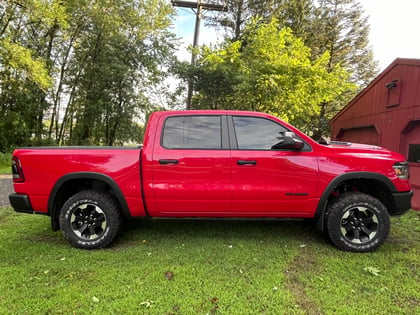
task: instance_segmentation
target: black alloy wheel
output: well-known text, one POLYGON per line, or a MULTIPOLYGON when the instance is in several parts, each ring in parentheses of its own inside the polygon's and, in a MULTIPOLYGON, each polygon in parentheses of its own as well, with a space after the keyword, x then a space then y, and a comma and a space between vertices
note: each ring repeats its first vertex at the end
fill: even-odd
POLYGON ((121 222, 119 207, 116 201, 110 194, 103 192, 98 192, 90 190, 80 192, 69 198, 63 206, 60 213, 60 228, 65 238, 75 247, 85 249, 94 249, 106 247, 114 240, 120 228, 121 222))
POLYGON ((376 198, 370 195, 359 192, 349 192, 341 194, 333 200, 328 207, 326 215, 326 226, 328 235, 332 242, 340 249, 355 252, 368 252, 376 250, 386 239, 389 233, 390 227, 390 221, 388 212, 385 206, 376 198))

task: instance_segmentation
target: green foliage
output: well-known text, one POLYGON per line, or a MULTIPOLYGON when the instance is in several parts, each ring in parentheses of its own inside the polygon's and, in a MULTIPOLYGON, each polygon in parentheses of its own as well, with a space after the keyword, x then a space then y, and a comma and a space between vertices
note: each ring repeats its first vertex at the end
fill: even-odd
POLYGON ((328 102, 338 97, 342 93, 352 87, 348 82, 348 74, 344 69, 338 66, 331 72, 328 67, 329 54, 325 53, 314 61, 311 60, 310 49, 305 46, 302 40, 295 37, 289 29, 277 29, 278 22, 274 20, 267 24, 255 19, 246 29, 240 41, 231 42, 227 40, 219 49, 213 49, 206 47, 201 48, 199 57, 192 75, 196 80, 194 85, 197 92, 193 99, 194 108, 215 108, 261 111, 274 114, 304 130, 308 122, 307 117, 318 114, 320 110, 319 103, 328 102))
MULTIPOLYGON (((4 119, 0 124, 0 152, 18 146, 48 143, 53 144, 104 144, 111 145, 132 142, 141 143, 142 119, 150 112, 163 104, 155 102, 155 90, 163 85, 174 56, 175 39, 168 31, 173 10, 170 4, 163 0, 86 1, 82 0, 63 1, 53 0, 1 1, 4 12, 1 16, 0 43, 0 62, 5 67, 0 68, 0 113, 4 119)), ((167 96, 162 93, 161 100, 167 96)))
POLYGON ((364 13, 359 0, 323 0, 315 7, 313 21, 313 28, 306 42, 313 50, 315 56, 322 54, 328 50, 330 54, 330 65, 333 67, 339 64, 348 70, 351 74, 351 80, 359 86, 364 87, 374 78, 377 72, 377 62, 374 61, 373 52, 369 44, 369 27, 368 18, 364 13))
MULTIPOLYGON (((162 70, 165 64, 172 62, 173 38, 166 30, 169 25, 170 6, 162 1, 153 0, 141 2, 130 0, 121 2, 105 2, 91 6, 85 6, 83 10, 79 7, 69 9, 73 10, 72 29, 78 30, 75 41, 66 43, 74 49, 74 58, 70 61, 66 81, 76 88, 71 92, 72 102, 68 103, 65 116, 59 132, 58 112, 55 116, 56 138, 59 143, 84 144, 101 144, 110 145, 127 143, 132 141, 136 143, 141 142, 142 127, 139 121, 141 116, 147 114, 149 109, 156 106, 150 99, 150 89, 161 81, 164 74, 162 70)), ((54 134, 52 126, 49 134, 54 134)), ((55 104, 58 110, 60 104, 55 104)))
POLYGON ((127 224, 123 235, 109 249, 92 251, 75 250, 68 245, 60 233, 51 232, 48 217, 13 213, 10 208, 0 208, 0 313, 15 314, 96 314, 113 313, 136 314, 386 314, 417 314, 419 310, 420 292, 418 267, 420 258, 419 251, 420 213, 412 211, 406 215, 392 220, 393 227, 388 240, 376 253, 358 254, 339 251, 318 234, 313 227, 301 222, 184 222, 150 221, 127 224), (372 266, 381 271, 376 277, 363 269, 372 266))
POLYGON ((365 15, 359 0, 324 0, 320 1, 308 0, 276 0, 264 1, 256 0, 252 1, 244 0, 225 0, 228 11, 208 18, 210 25, 223 28, 232 40, 238 40, 243 36, 246 26, 257 16, 267 23, 273 18, 277 19, 279 28, 289 27, 295 36, 301 38, 310 49, 313 57, 317 58, 328 50, 330 54, 330 67, 340 65, 350 72, 352 81, 363 87, 376 75, 377 64, 374 60, 373 53, 368 41, 369 29, 368 17, 365 15))
POLYGON ((246 26, 254 18, 258 17, 269 23, 273 17, 277 19, 280 27, 287 27, 293 30, 294 34, 302 39, 307 35, 312 18, 313 0, 254 0, 250 1, 246 0, 225 0, 227 11, 210 16, 206 18, 209 24, 215 27, 222 27, 227 33, 229 38, 234 41, 240 39, 244 31, 246 26))
POLYGON ((0 175, 5 174, 10 174, 11 172, 11 166, 12 154, 10 153, 4 153, 0 152, 0 175))
POLYGON ((308 113, 305 125, 305 129, 311 132, 316 139, 329 135, 328 121, 349 102, 356 92, 368 84, 377 75, 377 64, 374 60, 373 53, 368 41, 369 29, 368 17, 364 13, 359 0, 324 0, 320 1, 308 0, 253 1, 241 0, 226 0, 228 11, 209 18, 210 24, 224 29, 232 40, 242 39, 246 34, 245 26, 256 16, 260 17, 263 21, 268 22, 275 18, 278 23, 278 28, 290 28, 294 35, 302 40, 306 46, 310 48, 311 53, 309 58, 314 61, 328 53, 327 71, 336 71, 340 68, 345 69, 349 75, 346 79, 356 85, 357 89, 352 88, 339 94, 329 101, 322 101, 317 106, 319 110, 315 113, 308 113))
MULTIPOLYGON (((179 97, 185 84, 180 84, 177 91, 171 91, 169 79, 174 71, 176 41, 169 28, 174 13, 170 3, 164 0, 87 1, 83 0, 23 0, 19 1, 1 1, 0 32, 0 151, 10 150, 14 147, 38 144, 116 144, 140 142, 144 117, 156 109, 172 107, 181 108, 179 97)), ((358 0, 295 0, 267 1, 227 0, 227 13, 218 12, 210 21, 213 25, 225 28, 230 39, 217 49, 203 49, 199 52, 201 60, 195 69, 181 63, 177 70, 185 80, 194 79, 197 92, 194 99, 194 106, 202 108, 233 108, 263 110, 279 115, 318 137, 328 133, 328 121, 356 93, 348 81, 363 87, 375 74, 373 56, 368 44, 368 24, 358 0), (273 47, 266 45, 266 41, 272 41, 273 47), (260 16, 259 22, 251 20, 260 16), (275 30, 274 22, 281 31, 275 30)))
POLYGON ((40 58, 34 58, 31 50, 20 45, 12 42, 8 39, 2 39, 0 42, 0 60, 4 67, 13 69, 20 72, 20 77, 25 78, 35 83, 39 88, 44 89, 51 87, 52 83, 45 62, 40 58))
POLYGON ((43 119, 44 112, 48 106, 46 102, 47 92, 53 85, 51 66, 48 61, 52 51, 52 39, 57 30, 66 26, 64 11, 60 8, 59 1, 32 0, 34 1, 2 1, 2 13, 0 22, 2 26, 0 30, 0 75, 0 114, 2 118, 0 125, 0 151, 4 151, 18 145, 27 145, 33 137, 40 139, 42 135, 43 119))

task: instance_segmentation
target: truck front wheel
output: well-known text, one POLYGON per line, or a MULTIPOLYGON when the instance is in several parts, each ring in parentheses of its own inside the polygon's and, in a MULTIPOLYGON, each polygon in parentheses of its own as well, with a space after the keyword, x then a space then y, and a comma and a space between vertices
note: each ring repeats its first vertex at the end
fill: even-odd
POLYGON ((332 242, 340 249, 355 252, 367 252, 376 250, 385 240, 389 234, 390 226, 390 221, 388 212, 384 205, 377 199, 369 195, 358 192, 348 192, 337 197, 328 207, 326 220, 327 232, 332 242))
POLYGON ((92 190, 88 190, 77 193, 67 200, 61 209, 59 221, 61 230, 65 238, 75 247, 85 249, 96 249, 105 247, 113 241, 117 234, 121 224, 121 219, 118 205, 112 196, 106 193, 97 192, 92 190))

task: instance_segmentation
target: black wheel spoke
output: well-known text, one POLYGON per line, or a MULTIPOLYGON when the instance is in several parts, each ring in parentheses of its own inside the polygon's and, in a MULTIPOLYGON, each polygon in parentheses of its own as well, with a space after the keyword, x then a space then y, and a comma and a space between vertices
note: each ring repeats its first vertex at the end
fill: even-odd
POLYGON ((362 228, 361 226, 361 231, 366 234, 367 238, 370 239, 370 235, 375 231, 372 231, 365 226, 363 226, 362 228))
POLYGON ((85 235, 86 230, 88 227, 88 226, 86 223, 84 224, 77 229, 80 233, 81 235, 85 235))
POLYGON ((89 235, 90 233, 89 237, 96 235, 97 235, 96 231, 95 230, 95 226, 93 225, 89 227, 89 235))
POLYGON ((354 230, 353 228, 353 241, 360 241, 360 232, 359 230, 355 228, 354 230))
POLYGON ((353 229, 354 227, 352 226, 350 221, 345 221, 347 222, 343 222, 341 226, 342 226, 342 229, 343 227, 346 233, 347 233, 353 229))
POLYGON ((369 225, 375 223, 372 217, 368 217, 368 218, 363 219, 363 223, 366 225, 369 225))

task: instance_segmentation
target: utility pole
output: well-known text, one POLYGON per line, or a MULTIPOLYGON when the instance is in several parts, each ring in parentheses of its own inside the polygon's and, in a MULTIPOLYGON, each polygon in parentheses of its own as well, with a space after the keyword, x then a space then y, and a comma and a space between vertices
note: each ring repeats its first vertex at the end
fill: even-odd
MULTIPOLYGON (((207 3, 202 0, 192 1, 175 0, 171 0, 173 6, 178 7, 190 8, 195 13, 196 17, 193 44, 193 49, 198 46, 199 35, 202 16, 205 11, 227 11, 227 7, 219 2, 224 2, 218 0, 214 1, 210 0, 207 3)), ((191 109, 191 105, 193 92, 193 83, 191 79, 188 84, 188 92, 186 106, 187 110, 191 109)), ((194 65, 196 60, 196 56, 193 50, 191 58, 191 64, 194 65)))

